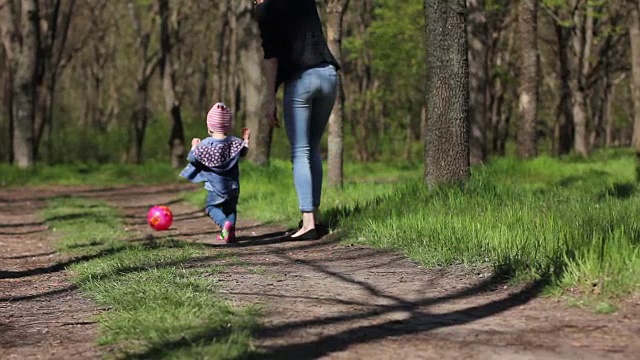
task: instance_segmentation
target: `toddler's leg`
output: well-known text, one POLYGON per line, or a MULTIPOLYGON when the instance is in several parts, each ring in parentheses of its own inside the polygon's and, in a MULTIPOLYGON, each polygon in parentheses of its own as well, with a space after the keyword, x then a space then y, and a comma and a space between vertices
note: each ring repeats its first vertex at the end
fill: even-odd
POLYGON ((231 199, 226 202, 225 211, 225 213, 227 217, 227 221, 229 222, 235 227, 237 219, 237 203, 238 199, 237 198, 235 199, 231 199))
POLYGON ((224 210, 226 217, 226 222, 224 226, 222 236, 222 240, 226 241, 227 243, 231 243, 235 241, 235 235, 236 215, 237 199, 230 199, 225 202, 224 206, 224 210))
POLYGON ((206 210, 206 211, 215 223, 222 228, 227 220, 227 218, 220 203, 219 205, 207 205, 206 210))

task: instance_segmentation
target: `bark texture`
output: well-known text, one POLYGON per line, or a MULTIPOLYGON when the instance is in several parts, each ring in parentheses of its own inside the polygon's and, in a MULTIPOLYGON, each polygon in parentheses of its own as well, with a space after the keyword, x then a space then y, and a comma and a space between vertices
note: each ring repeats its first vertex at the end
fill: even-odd
POLYGON ((428 112, 425 136, 425 181, 431 187, 448 183, 465 181, 470 175, 469 158, 468 121, 469 100, 468 77, 468 49, 466 33, 465 0, 424 0, 424 6, 426 19, 427 47, 427 94, 426 99, 428 112))

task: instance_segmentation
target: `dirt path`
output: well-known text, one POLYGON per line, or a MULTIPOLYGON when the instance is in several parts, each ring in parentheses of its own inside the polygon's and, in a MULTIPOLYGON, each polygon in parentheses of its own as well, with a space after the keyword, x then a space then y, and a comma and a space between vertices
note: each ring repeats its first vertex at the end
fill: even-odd
POLYGON ((36 214, 43 207, 46 197, 65 192, 64 188, 33 191, 0 191, 0 290, 0 359, 84 359, 97 357, 98 351, 94 341, 97 335, 96 325, 91 318, 99 311, 91 302, 83 298, 79 291, 67 279, 63 270, 72 260, 56 254, 52 246, 54 235, 36 214))
MULTIPOLYGON (((80 194, 106 200, 124 211, 130 231, 137 232, 138 236, 175 237, 184 241, 203 243, 232 254, 220 276, 225 297, 238 304, 257 303, 264 309, 263 327, 257 334, 256 345, 265 352, 259 358, 313 359, 317 358, 350 359, 635 359, 640 351, 640 302, 633 298, 615 315, 596 315, 589 311, 567 307, 566 301, 540 297, 540 287, 535 284, 527 288, 506 288, 485 269, 470 270, 461 267, 427 270, 397 255, 365 248, 341 246, 330 236, 318 242, 285 242, 282 228, 261 226, 241 220, 239 229, 240 244, 230 246, 215 244, 215 227, 199 210, 182 203, 173 202, 184 187, 166 187, 88 190, 80 194), (144 215, 148 207, 160 203, 171 203, 176 220, 172 230, 161 233, 152 233, 145 224, 144 215)), ((21 334, 37 329, 28 327, 30 314, 50 310, 38 306, 69 310, 58 317, 86 321, 95 310, 74 290, 55 291, 68 287, 61 272, 29 276, 28 291, 14 279, 0 278, 0 292, 4 302, 0 304, 0 351, 7 348, 17 354, 49 354, 47 344, 58 342, 57 352, 83 347, 86 354, 96 355, 90 337, 95 335, 92 324, 65 326, 65 331, 76 329, 84 334, 85 341, 74 343, 56 336, 56 326, 47 324, 40 328, 49 331, 30 343, 20 342, 21 334), (5 297, 34 293, 34 286, 53 293, 33 299, 7 302, 5 297), (17 314, 6 321, 6 314, 17 314)), ((13 217, 14 225, 0 228, 0 232, 25 232, 42 230, 36 219, 26 219, 26 214, 38 206, 38 201, 20 205, 14 201, 13 210, 0 212, 0 224, 13 217), (28 227, 14 224, 29 221, 28 227)), ((49 251, 50 236, 46 232, 0 237, 2 243, 17 236, 28 238, 31 246, 13 244, 3 256, 1 270, 7 269, 4 258, 49 251)), ((54 264, 59 258, 44 255, 36 258, 12 259, 8 269, 15 271, 54 264)))

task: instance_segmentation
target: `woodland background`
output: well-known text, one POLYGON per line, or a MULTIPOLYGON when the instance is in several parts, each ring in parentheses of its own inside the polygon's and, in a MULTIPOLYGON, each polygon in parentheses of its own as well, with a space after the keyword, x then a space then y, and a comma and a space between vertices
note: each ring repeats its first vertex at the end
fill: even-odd
MULTIPOLYGON (((0 0, 0 105, 0 161, 14 163, 24 168, 39 162, 47 164, 88 162, 93 163, 162 161, 178 167, 184 163, 185 139, 205 135, 204 115, 213 102, 224 101, 236 111, 236 128, 251 126, 254 136, 253 163, 266 164, 270 157, 287 158, 288 150, 283 129, 270 130, 259 118, 262 99, 262 52, 251 0, 222 0, 214 2, 195 0, 82 0, 0 0)), ((640 24, 637 1, 606 0, 468 0, 466 17, 469 75, 468 124, 471 165, 485 162, 488 157, 518 154, 525 159, 542 153, 560 155, 573 153, 586 157, 596 148, 631 146, 638 137, 640 118, 640 24)), ((361 162, 403 160, 422 163, 427 118, 427 40, 425 36, 425 3, 419 0, 329 0, 317 2, 331 47, 341 63, 342 95, 332 119, 327 153, 344 151, 345 158, 361 162)), ((341 160, 328 165, 341 167, 341 160)), ((332 175, 340 177, 339 168, 332 175)))

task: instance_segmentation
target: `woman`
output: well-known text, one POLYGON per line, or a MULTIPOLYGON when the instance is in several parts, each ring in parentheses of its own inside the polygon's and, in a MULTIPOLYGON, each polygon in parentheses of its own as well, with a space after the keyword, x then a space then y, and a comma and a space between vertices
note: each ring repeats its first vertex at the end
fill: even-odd
POLYGON ((320 149, 320 143, 336 98, 337 88, 337 72, 339 66, 329 49, 323 33, 322 26, 314 0, 255 0, 263 47, 266 84, 265 118, 275 127, 279 126, 276 109, 276 93, 280 84, 284 83, 284 120, 286 131, 291 147, 294 182, 302 215, 302 223, 300 229, 290 237, 299 240, 317 239, 320 235, 316 223, 320 203, 323 173, 320 149))

